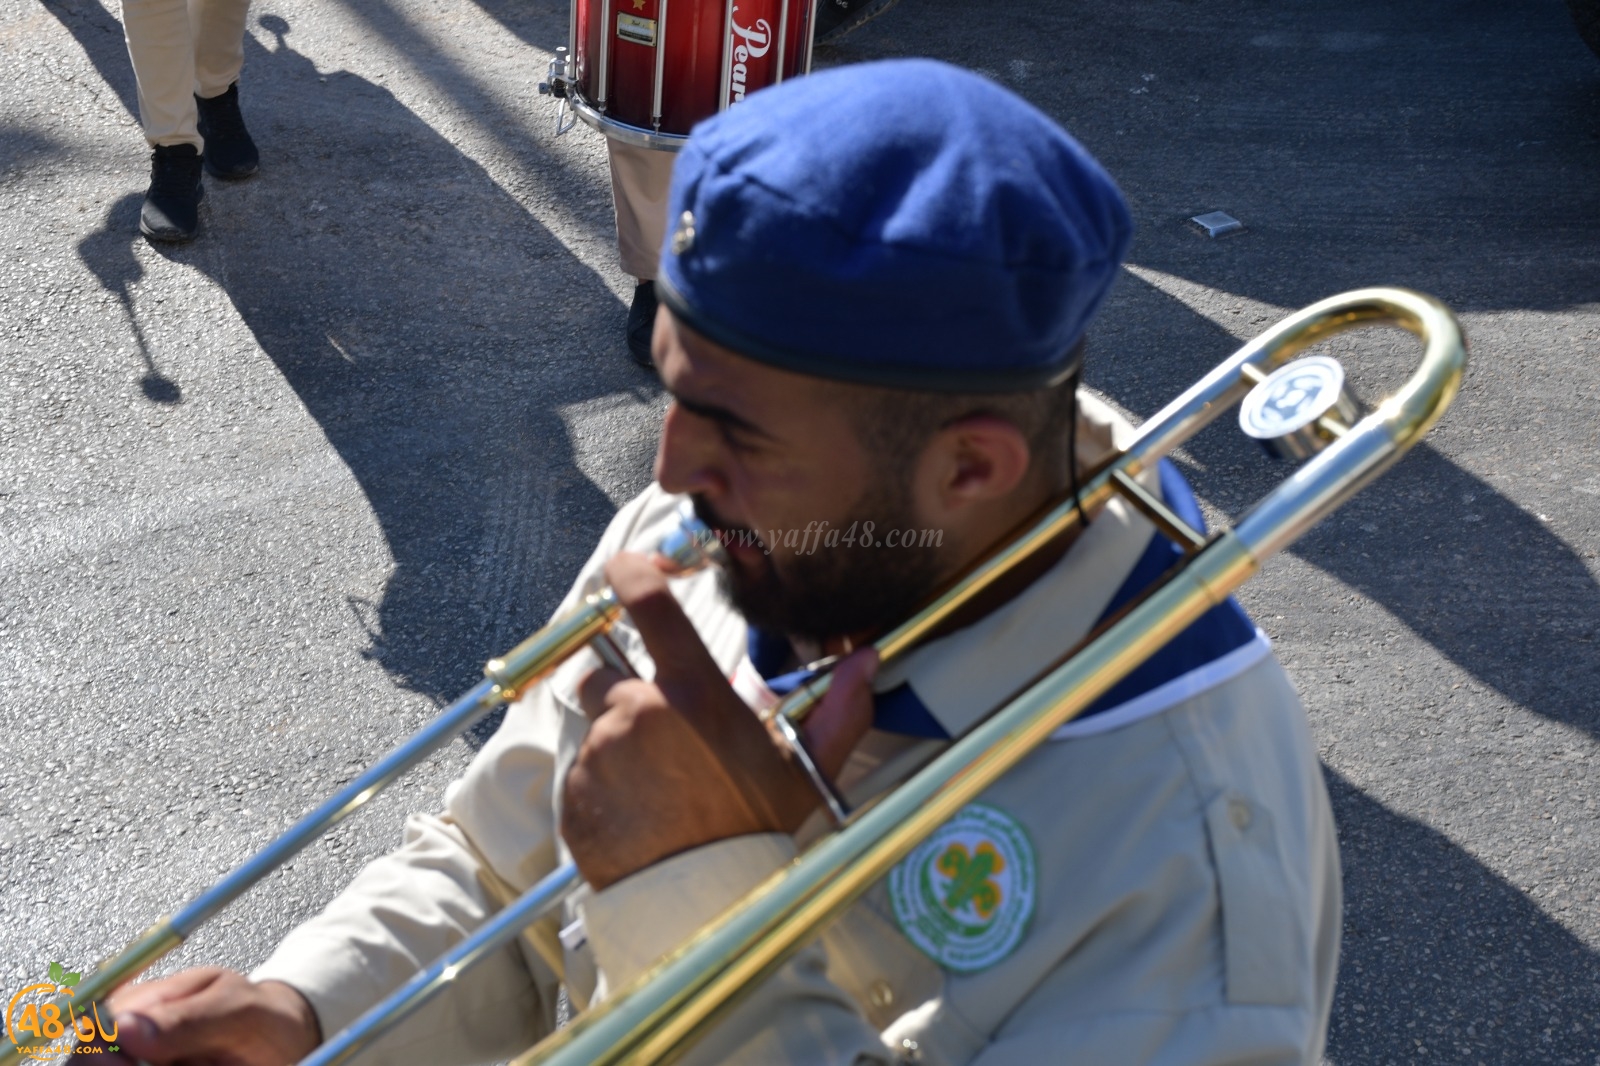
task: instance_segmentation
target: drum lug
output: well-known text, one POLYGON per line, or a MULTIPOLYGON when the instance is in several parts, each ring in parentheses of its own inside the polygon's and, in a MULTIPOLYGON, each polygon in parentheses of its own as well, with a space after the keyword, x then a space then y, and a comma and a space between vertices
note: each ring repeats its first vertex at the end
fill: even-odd
POLYGON ((555 122, 554 134, 558 137, 575 127, 578 115, 570 109, 568 96, 573 84, 570 54, 567 47, 557 47, 550 63, 546 81, 539 83, 537 88, 540 94, 555 97, 559 102, 555 122))
POLYGON ((557 48, 550 62, 546 80, 538 84, 538 90, 541 95, 550 95, 562 99, 566 97, 570 83, 568 48, 563 46, 557 48))

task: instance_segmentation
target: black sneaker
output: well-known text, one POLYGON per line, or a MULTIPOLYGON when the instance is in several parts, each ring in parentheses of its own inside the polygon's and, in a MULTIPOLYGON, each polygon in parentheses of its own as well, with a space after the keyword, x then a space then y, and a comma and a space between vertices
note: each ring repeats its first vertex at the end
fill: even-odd
POLYGON ((238 103, 238 85, 235 81, 224 93, 212 98, 196 98, 198 131, 205 143, 203 155, 205 170, 213 176, 224 180, 236 180, 254 175, 259 170, 259 153, 244 124, 238 103))
POLYGON ((831 44, 890 9, 899 0, 818 0, 814 38, 815 44, 831 44))
POLYGON ((651 343, 657 307, 657 300, 653 281, 645 281, 636 285, 628 316, 626 330, 627 345, 633 361, 640 366, 653 369, 654 365, 651 355, 651 343))
POLYGON ((158 241, 181 242, 193 239, 198 231, 198 207, 203 197, 201 154, 192 144, 155 146, 151 158, 151 182, 141 210, 140 231, 147 238, 158 241))

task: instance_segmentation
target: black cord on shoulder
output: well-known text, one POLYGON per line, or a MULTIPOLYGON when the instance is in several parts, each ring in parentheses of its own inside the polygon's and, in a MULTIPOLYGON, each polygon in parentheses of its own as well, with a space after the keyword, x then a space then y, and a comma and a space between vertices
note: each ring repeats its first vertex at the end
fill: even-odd
POLYGON ((1087 524, 1081 508, 1079 475, 1076 452, 1076 441, 1078 433, 1078 392, 1081 382, 1081 367, 1073 372, 1069 381, 1069 425, 1068 448, 1069 480, 1074 506, 1079 515, 1080 531, 1087 524))

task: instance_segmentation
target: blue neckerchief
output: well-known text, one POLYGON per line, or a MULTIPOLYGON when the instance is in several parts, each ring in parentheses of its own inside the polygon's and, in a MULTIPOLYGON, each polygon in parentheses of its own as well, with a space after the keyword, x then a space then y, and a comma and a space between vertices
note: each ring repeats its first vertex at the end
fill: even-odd
MULTIPOLYGON (((874 728, 890 732, 935 739, 949 739, 949 735, 908 685, 903 684, 888 692, 874 694, 874 728)), ((806 669, 780 673, 792 658, 793 652, 786 638, 750 627, 747 640, 748 654, 752 664, 762 676, 768 688, 776 695, 784 696, 810 679, 814 672, 806 669)))
MULTIPOLYGON (((1079 720, 1112 709, 1253 641, 1256 627, 1232 597, 1197 620, 1079 716, 1079 720)), ((949 739, 949 735, 908 685, 903 684, 887 692, 875 694, 874 728, 924 738, 949 739)), ((773 693, 783 696, 813 676, 809 670, 780 673, 793 655, 788 639, 750 627, 747 654, 773 693)), ((1182 555, 1181 550, 1158 531, 1124 582, 1112 598, 1097 624, 1124 606, 1169 569, 1182 555)), ((1204 519, 1190 488, 1174 465, 1163 459, 1158 465, 1162 494, 1169 508, 1198 531, 1205 532, 1204 519)))

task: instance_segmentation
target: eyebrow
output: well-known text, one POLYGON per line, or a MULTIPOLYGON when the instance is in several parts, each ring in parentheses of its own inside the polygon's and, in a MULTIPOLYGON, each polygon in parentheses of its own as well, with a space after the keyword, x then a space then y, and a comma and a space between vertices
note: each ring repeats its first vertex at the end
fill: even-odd
POLYGON ((724 407, 694 400, 677 393, 671 393, 675 403, 695 415, 741 431, 769 440, 776 440, 772 434, 753 422, 724 407))

